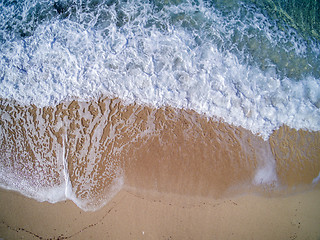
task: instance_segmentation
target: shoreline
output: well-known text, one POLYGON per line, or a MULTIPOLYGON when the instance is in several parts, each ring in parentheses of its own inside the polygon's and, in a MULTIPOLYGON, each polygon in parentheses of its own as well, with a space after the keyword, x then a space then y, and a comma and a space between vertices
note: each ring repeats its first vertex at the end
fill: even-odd
POLYGON ((320 197, 320 182, 313 184, 320 172, 320 132, 310 132, 281 127, 266 141, 245 129, 210 119, 195 112, 167 107, 158 109, 137 105, 125 105, 118 99, 105 98, 98 101, 79 102, 75 101, 62 103, 55 107, 39 108, 32 106, 20 106, 4 102, 0 103, 2 133, 2 142, 0 146, 0 156, 3 160, 0 178, 18 188, 35 194, 59 186, 67 186, 60 194, 70 190, 80 206, 87 210, 100 209, 94 212, 84 211, 68 200, 52 204, 27 198, 16 192, 0 189, 0 238, 9 239, 186 239, 308 239, 319 239, 320 208, 318 204, 320 197), (106 205, 100 208, 116 191, 120 191, 106 205))
MULTIPOLYGON (((320 169, 320 132, 298 131, 282 125, 267 141, 245 129, 219 121, 215 121, 195 112, 167 107, 156 109, 136 104, 126 105, 119 99, 102 98, 98 101, 79 102, 75 101, 62 103, 54 107, 37 108, 36 106, 22 106, 2 100, 0 106, 2 130, 1 134, 0 157, 3 161, 0 170, 0 182, 38 200, 46 200, 46 189, 61 189, 61 185, 69 188, 55 194, 63 197, 66 191, 72 194, 82 208, 96 209, 125 185, 135 188, 191 196, 196 196, 217 198, 251 192, 280 195, 293 193, 301 188, 308 189, 319 175, 320 169)), ((51 197, 54 192, 49 192, 51 197)))
POLYGON ((318 204, 320 197, 320 189, 313 190, 284 197, 265 197, 254 194, 247 194, 235 197, 220 199, 181 196, 173 194, 153 193, 146 191, 142 192, 131 189, 122 189, 106 206, 95 212, 84 212, 69 200, 53 204, 45 202, 41 203, 17 193, 0 189, 0 237, 6 239, 111 239, 251 239, 319 239, 320 233, 318 226, 320 219, 320 208, 318 204))

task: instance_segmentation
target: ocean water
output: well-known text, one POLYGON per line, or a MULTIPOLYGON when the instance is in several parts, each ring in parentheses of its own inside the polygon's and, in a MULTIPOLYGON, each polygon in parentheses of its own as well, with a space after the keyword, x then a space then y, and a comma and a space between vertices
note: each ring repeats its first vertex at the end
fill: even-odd
MULTIPOLYGON (((297 130, 320 131, 320 125, 320 7, 318 1, 291 1, 272 0, 220 1, 110 1, 95 0, 87 1, 51 1, 47 0, 9 1, 2 0, 0 4, 0 78, 1 118, 0 132, 1 146, 1 186, 21 192, 36 199, 54 202, 66 198, 72 199, 82 208, 93 209, 107 200, 121 188, 125 177, 121 165, 124 157, 122 151, 128 153, 126 146, 159 133, 154 123, 156 116, 155 110, 148 111, 148 117, 143 118, 149 125, 136 134, 125 132, 128 140, 124 140, 121 123, 136 129, 136 116, 141 110, 135 104, 153 109, 169 107, 187 112, 192 111, 207 118, 221 121, 268 140, 273 131, 284 125, 297 130), (127 117, 118 116, 114 101, 131 114, 127 117), (102 182, 109 186, 102 191, 91 190, 102 182), (94 194, 98 200, 92 206, 88 203, 94 194), (106 137, 104 127, 113 122, 106 137), (75 99, 79 102, 70 107, 69 103, 75 99), (119 123, 112 116, 120 117, 119 123)), ((265 158, 255 165, 264 165, 252 176, 253 182, 273 183, 277 180, 275 162, 270 149, 263 147, 256 152, 265 158)), ((240 141, 243 150, 248 148, 240 141)), ((196 122, 189 120, 196 126, 196 122)))

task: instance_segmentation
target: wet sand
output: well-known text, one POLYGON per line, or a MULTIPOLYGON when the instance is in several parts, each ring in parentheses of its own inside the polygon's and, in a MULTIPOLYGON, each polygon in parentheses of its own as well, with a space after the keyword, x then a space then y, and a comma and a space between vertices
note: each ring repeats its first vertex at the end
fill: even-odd
POLYGON ((318 204, 320 199, 319 184, 315 182, 320 170, 320 132, 297 131, 286 126, 279 127, 267 141, 245 129, 224 123, 218 119, 209 119, 205 116, 192 111, 167 107, 157 109, 137 104, 125 104, 119 99, 102 98, 98 101, 81 102, 77 101, 64 102, 54 107, 38 108, 34 106, 24 106, 2 99, 0 105, 1 142, 0 147, 0 183, 34 198, 43 198, 47 193, 51 197, 58 193, 63 195, 66 185, 70 195, 80 208, 89 210, 100 209, 94 212, 84 212, 70 201, 53 204, 38 202, 13 192, 1 190, 1 220, 0 237, 7 239, 142 239, 251 239, 319 239, 320 212, 318 204), (45 189, 63 189, 49 192, 45 189))
POLYGON ((228 124, 216 119, 210 119, 193 111, 166 107, 157 109, 137 104, 126 105, 119 99, 102 98, 98 101, 90 101, 86 102, 72 101, 62 103, 54 107, 37 108, 36 106, 24 106, 2 99, 0 103, 1 116, 0 120, 1 132, 0 156, 2 160, 0 168, 0 183, 34 198, 42 198, 47 193, 43 189, 65 188, 66 184, 72 185, 72 194, 79 200, 78 205, 83 208, 95 209, 111 198, 124 184, 136 188, 162 192, 216 198, 251 191, 274 191, 287 193, 294 192, 299 188, 310 185, 320 172, 320 132, 297 131, 286 126, 280 127, 267 141, 245 129, 228 124))
POLYGON ((268 198, 250 194, 236 197, 215 200, 202 198, 188 197, 171 194, 153 194, 149 192, 138 192, 131 189, 122 189, 106 206, 95 212, 85 212, 81 210, 70 201, 61 202, 56 204, 42 203, 24 197, 19 194, 2 190, 0 192, 0 236, 4 239, 119 239, 259 239, 312 239, 316 240, 320 238, 319 224, 320 220, 320 208, 319 204, 320 190, 311 191, 285 197, 268 198))

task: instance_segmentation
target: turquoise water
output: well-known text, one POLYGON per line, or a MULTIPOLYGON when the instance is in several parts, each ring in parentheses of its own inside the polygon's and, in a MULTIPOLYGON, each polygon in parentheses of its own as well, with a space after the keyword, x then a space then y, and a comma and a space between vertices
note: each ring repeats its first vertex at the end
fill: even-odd
POLYGON ((0 97, 16 100, 23 104, 35 104, 39 106, 54 105, 69 98, 87 99, 96 98, 102 95, 120 98, 128 102, 136 102, 156 106, 170 105, 174 107, 191 109, 212 117, 222 118, 227 122, 244 127, 267 138, 272 131, 283 124, 299 129, 320 130, 319 109, 320 105, 319 14, 319 3, 315 1, 258 1, 101 1, 56 1, 39 0, 35 1, 0 1, 0 68, 1 74, 0 97))

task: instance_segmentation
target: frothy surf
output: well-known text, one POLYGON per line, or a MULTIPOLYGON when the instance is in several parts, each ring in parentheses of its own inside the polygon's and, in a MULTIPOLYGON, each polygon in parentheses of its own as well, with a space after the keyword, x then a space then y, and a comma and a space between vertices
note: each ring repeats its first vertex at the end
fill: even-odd
POLYGON ((280 187, 316 183, 319 172, 318 132, 304 134, 308 131, 320 131, 320 44, 314 31, 309 35, 291 22, 275 19, 258 4, 230 1, 224 5, 202 1, 150 1, 84 1, 78 2, 35 0, 34 1, 0 2, 0 41, 1 153, 1 186, 18 191, 35 199, 54 202, 67 198, 71 199, 84 209, 94 209, 102 205, 125 184, 145 188, 189 194, 218 195, 238 186, 270 185, 280 187), (199 163, 203 178, 192 172, 187 176, 188 169, 195 169, 199 163), (182 153, 192 148, 198 155, 182 153), (292 149, 300 143, 304 143, 300 148, 292 149), (295 174, 302 177, 298 180, 293 179, 295 174), (286 166, 294 166, 292 173, 286 166), (163 179, 171 179, 171 186, 163 179), (188 166, 182 171, 180 165, 188 166), (306 130, 294 133, 295 129, 306 130), (310 172, 308 178, 304 169, 310 172))
POLYGON ((241 3, 235 10, 223 14, 215 8, 204 3, 188 1, 177 4, 160 2, 150 3, 136 1, 110 3, 110 1, 75 3, 38 1, 31 1, 8 5, 1 3, 1 73, 0 97, 13 99, 22 104, 34 104, 40 107, 55 105, 63 100, 75 97, 82 100, 97 99, 101 94, 112 97, 118 97, 130 103, 137 102, 157 107, 168 106, 195 110, 208 116, 220 118, 229 123, 243 127, 267 139, 273 130, 284 124, 297 129, 320 130, 319 42, 314 40, 309 43, 291 28, 280 30, 272 19, 268 19, 259 8, 241 3))
POLYGON ((105 98, 98 101, 82 102, 78 101, 66 102, 53 107, 22 106, 13 101, 1 100, 1 142, 0 151, 1 163, 0 185, 5 188, 18 191, 37 200, 53 202, 70 199, 83 209, 88 210, 98 209, 111 199, 123 186, 148 190, 209 197, 221 197, 248 191, 263 192, 290 192, 301 185, 310 186, 315 183, 320 169, 319 153, 320 134, 294 130, 283 126, 267 141, 245 129, 210 119, 193 111, 170 108, 152 108, 137 104, 125 105, 121 100, 105 98))

